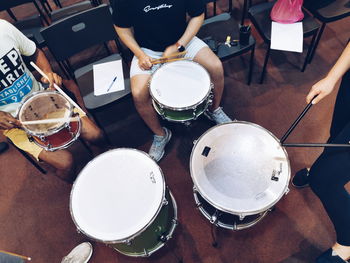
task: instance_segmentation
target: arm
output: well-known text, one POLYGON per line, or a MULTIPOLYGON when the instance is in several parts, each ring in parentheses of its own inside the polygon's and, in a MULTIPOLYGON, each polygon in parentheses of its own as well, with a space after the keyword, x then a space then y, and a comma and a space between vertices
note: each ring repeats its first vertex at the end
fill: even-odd
POLYGON ((17 126, 21 126, 21 123, 10 114, 6 112, 2 111, 0 111, 0 130, 4 130, 14 128, 17 126))
POLYGON ((125 28, 114 26, 117 33, 120 38, 123 42, 134 54, 138 59, 139 61, 138 63, 141 69, 146 70, 151 68, 152 67, 151 58, 146 55, 142 50, 136 41, 134 37, 134 35, 131 29, 132 28, 125 28))
MULTIPOLYGON (((191 40, 198 32, 203 23, 204 19, 204 13, 202 13, 202 14, 196 17, 192 17, 190 20, 184 33, 181 37, 177 42, 178 43, 183 46, 186 46, 191 40)), ((172 54, 178 52, 177 47, 175 42, 174 44, 166 48, 163 54, 164 57, 172 54)))
POLYGON ((313 104, 317 103, 333 91, 336 84, 342 77, 350 68, 350 41, 335 64, 329 72, 326 77, 322 79, 315 84, 314 84, 306 98, 307 104, 311 101, 314 96, 319 95, 313 100, 313 104))
POLYGON ((45 83, 50 83, 50 88, 52 88, 53 84, 54 83, 55 83, 60 86, 61 86, 62 82, 62 78, 57 74, 53 72, 48 60, 42 50, 41 50, 37 48, 35 52, 31 57, 31 58, 38 67, 42 69, 44 73, 48 76, 49 80, 48 82, 45 78, 41 78, 41 81, 45 83))

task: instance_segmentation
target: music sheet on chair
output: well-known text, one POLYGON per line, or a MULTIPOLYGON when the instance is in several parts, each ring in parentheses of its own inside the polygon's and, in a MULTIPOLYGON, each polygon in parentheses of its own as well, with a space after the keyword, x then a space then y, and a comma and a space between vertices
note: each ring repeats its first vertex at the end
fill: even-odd
POLYGON ((113 61, 94 65, 93 66, 94 92, 94 95, 97 96, 107 94, 114 92, 120 91, 125 89, 123 71, 122 60, 113 61))
POLYGON ((271 49, 296 52, 302 53, 303 49, 303 29, 302 22, 299 22, 291 24, 283 24, 275 22, 272 22, 271 35, 271 49))

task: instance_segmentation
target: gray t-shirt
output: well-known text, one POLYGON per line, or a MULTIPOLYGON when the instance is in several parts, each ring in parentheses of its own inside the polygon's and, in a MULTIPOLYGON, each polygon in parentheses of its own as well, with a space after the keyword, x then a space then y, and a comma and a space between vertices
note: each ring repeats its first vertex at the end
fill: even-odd
POLYGON ((21 55, 30 56, 34 54, 36 50, 36 46, 34 42, 30 40, 11 24, 4 20, 0 19, 0 111, 4 111, 10 113, 14 116, 24 97, 40 89, 39 84, 28 69, 22 59, 21 55))

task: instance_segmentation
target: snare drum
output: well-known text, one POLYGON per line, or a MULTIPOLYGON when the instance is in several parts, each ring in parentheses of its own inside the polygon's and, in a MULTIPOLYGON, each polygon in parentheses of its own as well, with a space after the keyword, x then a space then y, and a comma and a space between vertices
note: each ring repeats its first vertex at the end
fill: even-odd
POLYGON ((212 97, 211 93, 212 89, 212 86, 208 72, 202 66, 195 62, 187 60, 183 60, 164 64, 164 65, 157 69, 152 76, 149 84, 153 105, 158 114, 165 119, 176 122, 185 122, 197 119, 197 117, 203 113, 211 103, 212 97))
POLYGON ((98 156, 86 165, 75 181, 71 192, 70 203, 70 210, 72 218, 78 230, 91 239, 107 244, 121 253, 129 256, 140 257, 149 256, 160 248, 171 238, 177 223, 177 208, 175 200, 165 184, 163 173, 158 165, 144 152, 134 149, 121 148, 108 151, 98 156))
POLYGON ((262 219, 273 206, 289 191, 288 186, 290 178, 290 165, 287 153, 275 136, 261 126, 248 122, 237 121, 229 123, 218 125, 205 132, 196 142, 191 154, 190 163, 190 171, 194 186, 194 196, 196 204, 201 212, 211 223, 224 228, 236 230, 247 228, 252 226, 262 219))
MULTIPOLYGON (((20 122, 57 118, 64 118, 69 119, 73 113, 73 107, 65 97, 56 91, 43 91, 34 93, 27 97, 20 106, 18 114, 18 118, 20 122)), ((55 123, 23 125, 23 129, 27 132, 30 140, 46 150, 53 151, 66 148, 72 144, 79 137, 81 129, 81 124, 80 119, 77 121, 68 121, 70 120, 55 123)))

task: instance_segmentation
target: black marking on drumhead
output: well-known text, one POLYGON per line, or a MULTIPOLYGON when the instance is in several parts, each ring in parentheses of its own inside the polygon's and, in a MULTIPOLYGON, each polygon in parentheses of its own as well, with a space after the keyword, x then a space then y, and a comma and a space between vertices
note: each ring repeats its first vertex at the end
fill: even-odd
POLYGON ((207 157, 211 149, 210 147, 206 146, 205 146, 202 152, 202 155, 206 157, 207 157))

